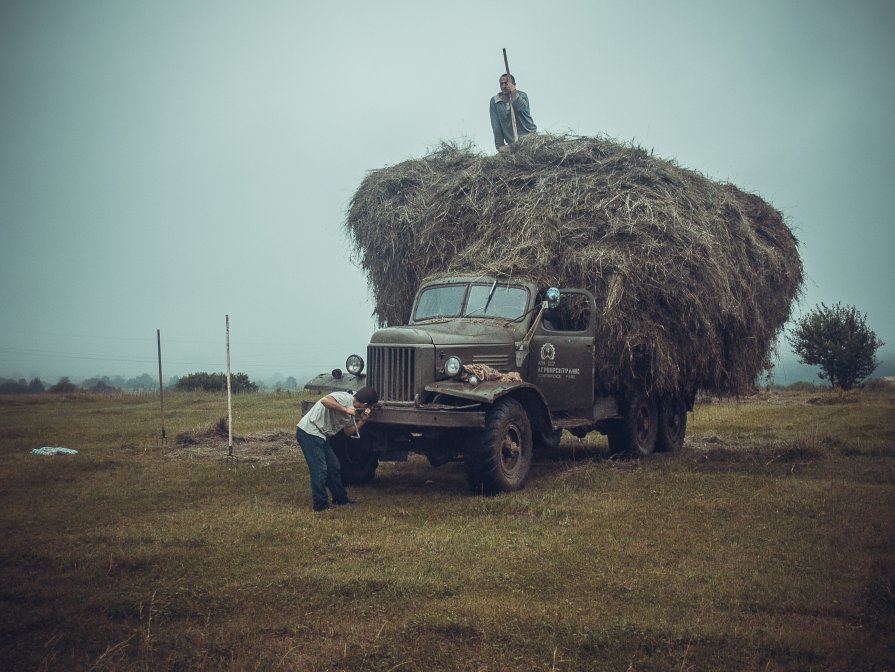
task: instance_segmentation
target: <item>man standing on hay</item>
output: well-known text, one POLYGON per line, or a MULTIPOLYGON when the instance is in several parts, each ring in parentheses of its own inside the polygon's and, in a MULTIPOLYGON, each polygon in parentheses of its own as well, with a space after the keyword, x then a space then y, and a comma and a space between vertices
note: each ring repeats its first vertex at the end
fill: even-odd
POLYGON ((350 436, 359 436, 359 431, 369 418, 374 404, 378 401, 378 394, 372 387, 366 386, 353 394, 345 391, 335 391, 321 398, 301 419, 296 428, 296 438, 303 453, 309 470, 311 491, 314 511, 319 512, 329 509, 330 505, 327 488, 332 496, 332 504, 338 506, 352 503, 342 482, 340 463, 328 440, 341 431, 350 436))
POLYGON ((529 99, 525 92, 517 90, 515 84, 515 78, 510 74, 504 74, 499 78, 500 92, 490 99, 490 115, 492 128, 494 135, 496 149, 500 152, 507 151, 510 145, 518 138, 514 136, 513 114, 515 118, 515 130, 518 137, 537 132, 537 128, 530 112, 529 99))

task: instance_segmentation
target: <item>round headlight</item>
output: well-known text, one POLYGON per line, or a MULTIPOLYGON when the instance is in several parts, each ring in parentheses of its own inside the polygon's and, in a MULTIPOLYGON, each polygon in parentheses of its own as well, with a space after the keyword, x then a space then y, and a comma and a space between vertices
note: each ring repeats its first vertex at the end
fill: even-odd
POLYGON ((446 374, 450 376, 457 376, 461 372, 463 367, 461 359, 456 356, 449 356, 445 362, 443 369, 446 374))
POLYGON ((478 377, 474 374, 470 374, 467 381, 470 385, 474 387, 478 385, 479 385, 480 381, 478 377))
POLYGON ((346 369, 353 375, 357 376, 364 370, 364 360, 359 355, 353 354, 346 359, 346 369))

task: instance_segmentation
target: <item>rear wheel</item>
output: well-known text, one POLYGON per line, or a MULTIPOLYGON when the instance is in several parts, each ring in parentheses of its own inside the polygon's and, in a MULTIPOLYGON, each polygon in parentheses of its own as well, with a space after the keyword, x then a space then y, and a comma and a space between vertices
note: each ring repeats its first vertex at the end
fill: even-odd
POLYGON ((331 447, 339 460, 341 468, 341 479, 344 485, 362 485, 371 482, 375 476, 375 472, 378 467, 378 455, 371 450, 371 442, 368 437, 362 437, 358 439, 349 438, 343 431, 329 439, 331 447))
POLYGON ((673 452, 678 450, 683 446, 687 421, 687 409, 680 397, 673 397, 669 396, 663 398, 659 408, 658 428, 656 444, 656 450, 664 452, 673 452))
POLYGON ((631 395, 624 406, 624 417, 611 426, 607 434, 610 450, 613 454, 628 454, 636 456, 645 456, 650 454, 655 450, 658 427, 658 409, 655 400, 649 395, 642 393, 636 393, 631 395))
POLYGON ((472 491, 490 495, 498 493, 517 490, 523 487, 529 473, 532 459, 532 432, 529 418, 522 404, 513 399, 505 398, 496 402, 487 413, 485 427, 479 439, 471 441, 465 456, 469 486, 472 491))

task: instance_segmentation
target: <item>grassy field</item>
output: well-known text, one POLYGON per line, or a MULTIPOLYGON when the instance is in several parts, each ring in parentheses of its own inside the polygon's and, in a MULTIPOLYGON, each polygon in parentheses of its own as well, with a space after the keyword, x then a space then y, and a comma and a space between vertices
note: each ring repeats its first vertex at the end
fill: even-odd
POLYGON ((312 514, 307 470, 291 436, 299 411, 298 395, 249 395, 234 398, 234 433, 267 437, 264 451, 236 442, 237 466, 228 468, 226 439, 177 448, 172 437, 184 431, 198 437, 227 412, 224 396, 183 394, 166 398, 168 446, 161 445, 157 398, 149 396, 0 397, 0 518, 0 667, 9 670, 251 670, 501 671, 564 670, 888 670, 895 662, 895 393, 860 391, 845 396, 830 392, 774 393, 739 402, 700 402, 692 416, 684 451, 637 461, 609 459, 604 440, 565 437, 560 449, 537 460, 526 490, 492 498, 469 496, 460 463, 433 469, 424 459, 382 464, 374 485, 350 490, 358 505, 312 514), (65 446, 81 451, 76 456, 34 456, 32 447, 65 446))

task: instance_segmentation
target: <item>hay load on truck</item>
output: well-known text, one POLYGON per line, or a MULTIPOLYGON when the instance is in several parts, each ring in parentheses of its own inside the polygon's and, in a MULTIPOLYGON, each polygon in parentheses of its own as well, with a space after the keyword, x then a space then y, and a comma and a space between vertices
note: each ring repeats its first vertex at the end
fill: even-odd
POLYGON ((770 354, 803 282, 797 241, 780 213, 762 199, 631 146, 602 138, 528 135, 499 156, 481 156, 468 147, 446 144, 424 157, 368 173, 353 198, 345 224, 359 265, 367 274, 381 328, 371 336, 365 357, 353 354, 346 363, 347 371, 318 376, 305 386, 319 392, 373 385, 381 397, 362 439, 337 442, 344 480, 354 484, 372 480, 380 459, 403 459, 410 451, 425 454, 434 466, 462 459, 471 491, 489 494, 520 489, 529 475, 534 450, 557 445, 564 430, 581 437, 594 430, 607 435, 611 451, 641 455, 681 448, 697 391, 731 396, 748 392, 770 362, 770 354))

